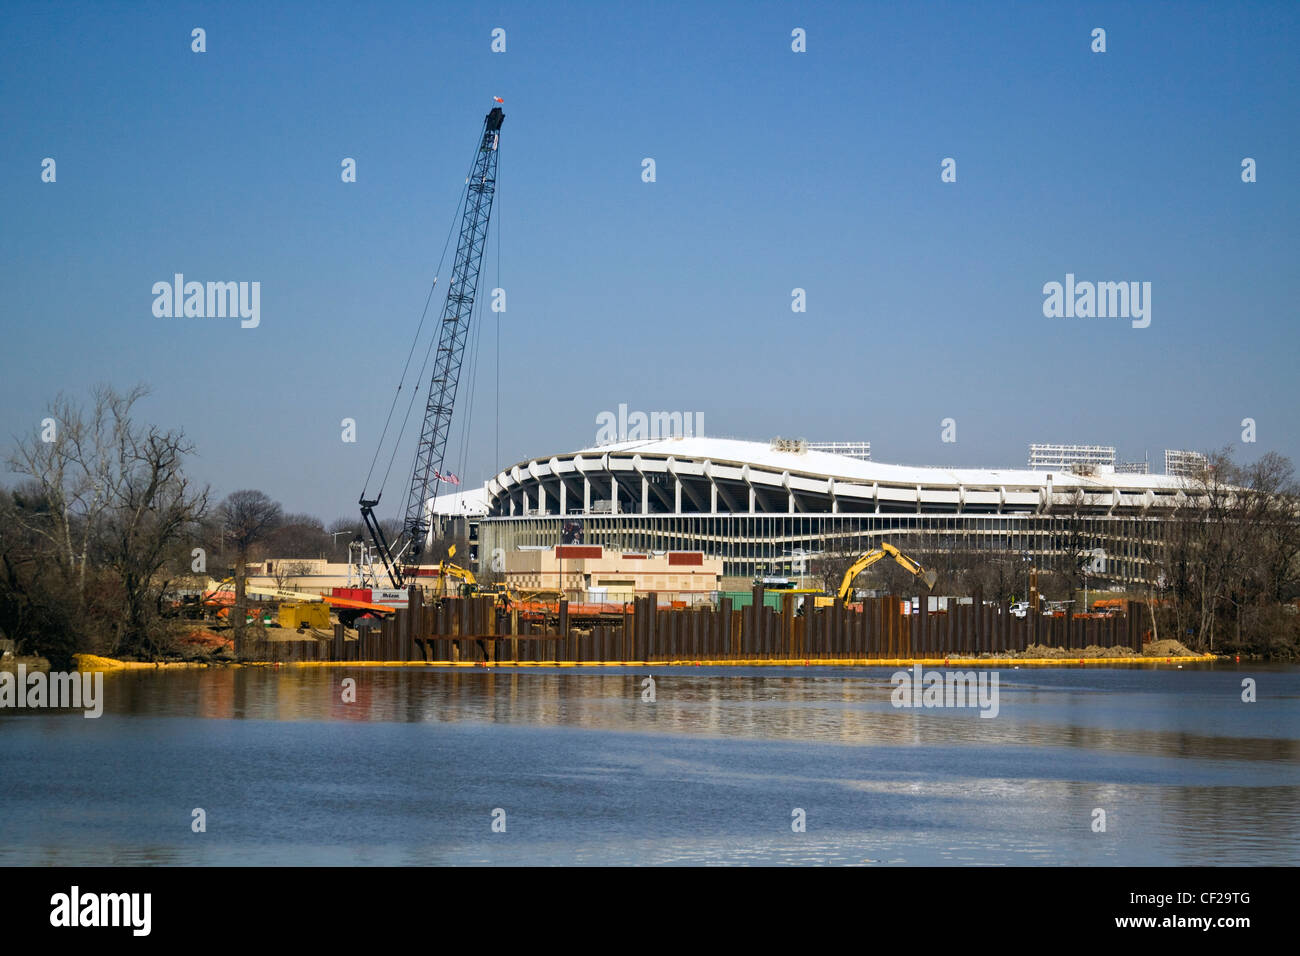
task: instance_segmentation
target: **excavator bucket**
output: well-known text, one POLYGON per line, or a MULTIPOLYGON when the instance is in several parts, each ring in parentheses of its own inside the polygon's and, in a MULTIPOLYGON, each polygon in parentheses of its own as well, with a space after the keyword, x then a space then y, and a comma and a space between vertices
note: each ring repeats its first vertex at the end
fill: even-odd
POLYGON ((932 570, 926 570, 921 575, 922 580, 926 583, 928 589, 933 591, 938 576, 936 572, 932 570))

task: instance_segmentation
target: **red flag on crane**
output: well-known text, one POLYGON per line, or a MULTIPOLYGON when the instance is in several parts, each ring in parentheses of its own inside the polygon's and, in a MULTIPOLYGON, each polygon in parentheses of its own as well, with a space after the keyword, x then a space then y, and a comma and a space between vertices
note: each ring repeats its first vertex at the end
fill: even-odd
POLYGON ((494 96, 493 98, 495 102, 504 104, 504 99, 498 96, 494 96))

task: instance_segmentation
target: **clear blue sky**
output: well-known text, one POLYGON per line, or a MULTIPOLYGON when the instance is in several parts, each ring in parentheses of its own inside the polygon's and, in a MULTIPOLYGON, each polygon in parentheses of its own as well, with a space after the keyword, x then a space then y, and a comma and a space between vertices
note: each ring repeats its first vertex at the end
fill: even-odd
MULTIPOLYGON (((1023 466, 1030 440, 1115 443, 1123 458, 1236 443, 1246 460, 1273 449, 1300 460, 1296 407, 1300 5, 1293 3, 1057 3, 401 4, 263 3, 7 3, 0 43, 0 270, 6 347, 0 359, 0 442, 32 429, 54 393, 146 381, 155 389, 141 413, 196 440, 194 471, 220 494, 259 487, 295 511, 351 517, 447 231, 489 97, 505 97, 500 186, 481 292, 502 285, 500 435, 495 424, 496 315, 485 313, 467 458, 452 457, 471 485, 511 462, 592 444, 599 412, 618 408, 703 412, 706 434, 867 441, 882 462, 1023 466), (236 319, 156 319, 151 286, 178 271, 190 279, 261 281, 261 327, 241 330, 236 319), (1080 279, 1152 282, 1152 322, 1044 318, 1042 285, 1070 272, 1080 279), (1258 444, 1240 446, 1242 418, 1257 420, 1258 444), (341 158, 357 159, 358 182, 340 182, 341 158), (1241 182, 1241 158, 1257 160, 1258 183, 1241 182), (957 183, 940 182, 942 158, 957 159, 957 183), (191 28, 207 30, 207 53, 191 53, 191 28), (342 418, 358 420, 358 442, 340 441, 342 418), (807 289, 807 313, 790 311, 792 288, 807 289), (955 418, 958 442, 940 442, 940 421, 955 418), (1092 28, 1106 29, 1107 53, 1090 51, 1092 28), (40 182, 45 156, 57 160, 57 183, 40 182), (807 30, 807 53, 791 52, 793 28, 807 30), (657 182, 641 182, 642 158, 656 159, 657 182), (490 52, 494 27, 506 29, 506 53, 490 52)), ((400 512, 415 439, 408 431, 382 510, 400 512)))

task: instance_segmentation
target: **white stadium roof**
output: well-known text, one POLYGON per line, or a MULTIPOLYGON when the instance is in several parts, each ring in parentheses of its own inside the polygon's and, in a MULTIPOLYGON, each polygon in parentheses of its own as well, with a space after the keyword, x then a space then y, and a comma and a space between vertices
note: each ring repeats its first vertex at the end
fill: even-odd
POLYGON ((1045 486, 1049 474, 1056 486, 1148 488, 1185 488, 1187 483, 1176 477, 1156 474, 1117 474, 1111 472, 1090 476, 1059 470, 955 468, 887 464, 819 451, 794 452, 773 449, 770 443, 709 437, 685 437, 657 440, 615 442, 591 447, 576 453, 585 457, 599 457, 605 454, 667 456, 743 464, 780 471, 798 472, 861 482, 883 482, 909 484, 990 485, 1012 484, 1045 486))
POLYGON ((1190 482, 1177 476, 1121 473, 1102 467, 1089 474, 1057 469, 1000 469, 894 465, 815 450, 784 449, 773 443, 706 437, 614 442, 559 455, 522 461, 486 482, 483 510, 500 515, 558 514, 562 495, 569 513, 587 497, 593 502, 611 497, 611 483, 619 488, 619 496, 645 506, 644 511, 660 513, 714 511, 757 513, 898 512, 1045 512, 1083 493, 1091 510, 1112 513, 1143 513, 1153 506, 1168 507, 1185 498, 1190 482))
POLYGON ((473 489, 436 496, 434 510, 438 515, 453 516, 479 516, 487 514, 488 508, 487 490, 484 485, 473 489))

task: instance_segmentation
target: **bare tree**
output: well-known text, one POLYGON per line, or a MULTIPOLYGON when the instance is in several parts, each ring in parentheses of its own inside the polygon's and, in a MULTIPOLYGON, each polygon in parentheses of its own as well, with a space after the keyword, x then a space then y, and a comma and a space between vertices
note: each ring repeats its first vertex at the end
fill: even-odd
POLYGON ((1091 518, 1096 515, 1106 502, 1097 495, 1079 487, 1066 494, 1063 502, 1054 502, 1053 510, 1060 520, 1054 544, 1059 556, 1058 572, 1068 580, 1071 592, 1081 590, 1088 581, 1089 568, 1093 560, 1092 552, 1103 543, 1089 528, 1091 518))
POLYGON ((35 511, 20 507, 14 517, 51 544, 50 557, 75 584, 77 604, 84 603, 87 572, 92 547, 102 514, 109 506, 114 487, 121 481, 121 466, 114 454, 126 441, 122 433, 131 429, 131 409, 149 390, 140 384, 122 393, 102 384, 92 390, 92 407, 88 415, 77 402, 60 393, 49 406, 45 420, 26 438, 18 442, 8 461, 9 469, 32 480, 42 507, 35 511))
POLYGON ((224 499, 218 510, 224 524, 224 536, 231 548, 235 561, 235 603, 231 613, 234 621, 236 654, 240 655, 244 652, 245 621, 247 606, 246 590, 247 564, 250 552, 255 546, 263 542, 278 525, 282 515, 282 506, 257 489, 234 491, 224 499))
MULTIPOLYGON (((12 518, 22 532, 11 539, 19 546, 6 554, 9 588, 27 588, 27 607, 38 610, 43 604, 34 596, 58 594, 83 636, 100 626, 112 653, 157 654, 161 630, 155 627, 165 583, 159 575, 207 508, 207 490, 193 486, 183 473, 183 463, 193 448, 183 434, 137 423, 132 408, 148 391, 143 385, 121 393, 108 386, 95 387, 90 412, 62 394, 54 400, 40 429, 17 445, 9 466, 30 479, 11 496, 12 518), (29 567, 35 575, 24 582, 22 568, 29 567), (63 582, 63 587, 50 588, 50 578, 63 582)), ((56 641, 54 654, 65 656, 62 644, 56 641)))
POLYGON ((277 589, 286 590, 294 579, 307 575, 311 570, 311 564, 305 561, 287 560, 281 560, 276 562, 271 574, 277 589))
POLYGON ((1166 571, 1169 546, 1169 532, 1173 515, 1159 519, 1142 521, 1137 527, 1135 554, 1145 567, 1143 588, 1153 642, 1160 640, 1160 616, 1156 611, 1163 599, 1162 595, 1168 591, 1169 581, 1166 571))
POLYGON ((331 539, 326 533, 322 522, 314 516, 307 514, 286 514, 277 527, 268 537, 266 544, 269 552, 276 558, 324 558, 330 550, 331 539))
MULTIPOLYGON (((828 538, 821 552, 810 559, 810 567, 813 574, 821 579, 823 589, 829 594, 837 595, 844 575, 862 553, 851 537, 828 538)), ((854 597, 850 589, 850 600, 854 597)))
POLYGON ((1200 519, 1190 525, 1199 559, 1194 566, 1198 638, 1213 650, 1219 606, 1225 595, 1229 578, 1239 558, 1238 540, 1231 526, 1241 500, 1237 493, 1239 475, 1227 449, 1207 455, 1207 466, 1195 480, 1193 492, 1196 497, 1200 519))
POLYGON ((193 486, 182 471, 183 460, 193 448, 180 432, 164 432, 154 426, 138 430, 128 422, 114 431, 117 444, 114 452, 117 463, 105 496, 109 505, 104 524, 103 547, 104 563, 115 571, 121 582, 125 611, 114 650, 139 655, 156 655, 160 648, 152 625, 157 616, 158 600, 167 586, 156 578, 173 552, 173 546, 184 536, 192 534, 207 508, 209 490, 193 486))
POLYGON ((1296 569, 1300 554, 1300 523, 1297 519, 1297 502, 1300 498, 1300 488, 1295 479, 1294 467, 1290 460, 1274 452, 1268 452, 1246 471, 1245 509, 1256 543, 1251 559, 1258 575, 1257 588, 1268 602, 1280 604, 1296 597, 1296 569))
POLYGON ((87 632, 86 619, 75 599, 75 586, 65 578, 50 572, 57 556, 49 538, 33 530, 33 513, 39 511, 39 488, 32 482, 24 491, 0 491, 0 632, 15 642, 17 653, 46 657, 55 670, 69 670, 73 665, 73 656, 80 648, 87 632))
POLYGON ((1025 590, 1026 564, 1018 554, 1013 552, 972 552, 967 558, 963 569, 958 576, 962 590, 971 595, 981 595, 984 600, 991 600, 1004 607, 1025 590))
POLYGON ((1296 616, 1285 612, 1284 603, 1300 593, 1300 503, 1290 461, 1270 452, 1248 467, 1234 465, 1229 448, 1208 455, 1205 470, 1187 481, 1185 498, 1161 530, 1162 539, 1155 564, 1166 585, 1161 615, 1180 638, 1207 649, 1266 650, 1270 653, 1294 654, 1296 616))

